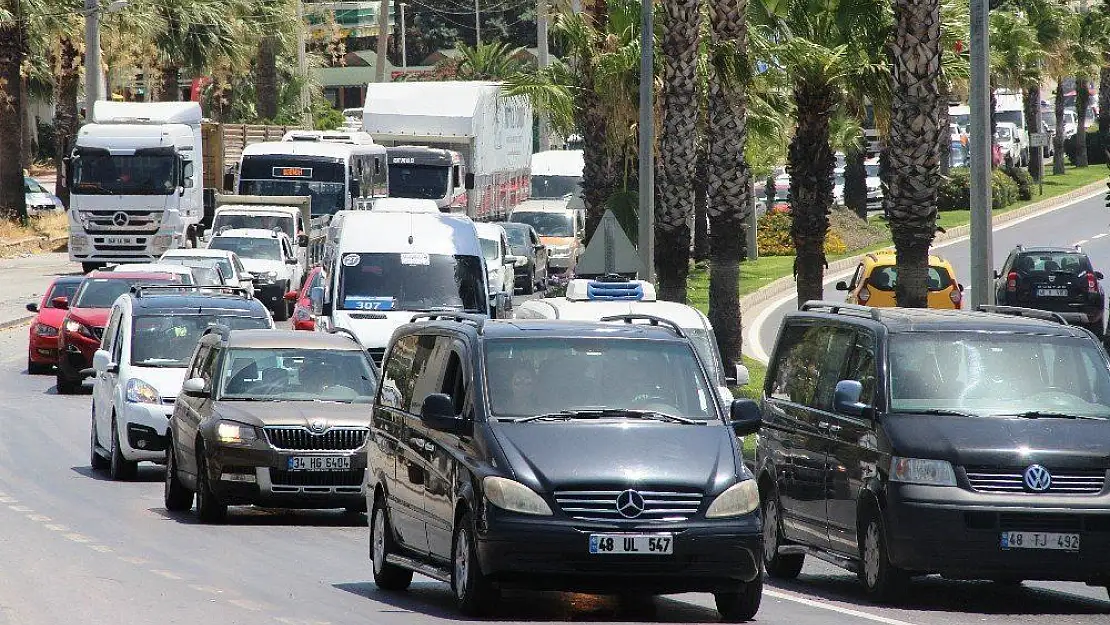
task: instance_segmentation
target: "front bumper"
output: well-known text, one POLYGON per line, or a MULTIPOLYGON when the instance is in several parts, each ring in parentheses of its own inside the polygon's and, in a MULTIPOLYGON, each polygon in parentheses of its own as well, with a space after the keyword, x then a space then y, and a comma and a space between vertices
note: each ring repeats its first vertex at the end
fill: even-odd
POLYGON ((258 505, 291 508, 320 508, 360 507, 365 504, 365 489, 366 457, 365 448, 351 451, 316 452, 310 451, 282 451, 260 447, 233 447, 210 443, 206 447, 209 484, 222 502, 233 505, 258 505), (287 469, 291 456, 315 456, 349 456, 351 469, 347 471, 291 471, 287 469))
POLYGON ((168 428, 168 421, 173 411, 173 402, 158 404, 134 403, 124 403, 122 411, 122 422, 125 428, 120 437, 122 455, 129 460, 140 461, 165 462, 168 439, 166 435, 168 428))
POLYGON ((900 485, 887 490, 886 519, 892 562, 901 568, 918 573, 937 573, 955 579, 990 579, 1003 578, 1110 583, 1110 561, 1105 557, 1110 549, 1110 495, 1090 496, 996 495, 970 492, 961 488, 900 485), (1041 549, 1003 549, 1001 544, 1002 531, 1017 531, 1080 534, 1079 552, 1041 549))
POLYGON ((59 341, 59 354, 57 364, 60 374, 69 379, 82 379, 86 377, 80 372, 92 366, 93 355, 100 345, 99 341, 82 336, 67 332, 64 339, 59 341))
POLYGON ((561 257, 550 257, 548 263, 549 272, 557 273, 562 273, 571 270, 576 264, 574 256, 561 257))
POLYGON ((753 514, 728 522, 678 524, 674 526, 661 525, 633 530, 594 526, 575 521, 507 514, 487 505, 487 511, 478 522, 477 549, 482 571, 499 584, 539 589, 602 593, 634 590, 654 594, 735 590, 737 584, 751 581, 759 575, 762 555, 762 542, 759 517, 753 514), (642 533, 671 532, 674 537, 673 555, 601 555, 589 553, 589 535, 599 533, 642 533))
POLYGON ((37 335, 32 330, 30 334, 28 353, 29 360, 35 364, 53 365, 57 364, 59 355, 58 346, 59 341, 57 336, 50 336, 46 337, 37 335))

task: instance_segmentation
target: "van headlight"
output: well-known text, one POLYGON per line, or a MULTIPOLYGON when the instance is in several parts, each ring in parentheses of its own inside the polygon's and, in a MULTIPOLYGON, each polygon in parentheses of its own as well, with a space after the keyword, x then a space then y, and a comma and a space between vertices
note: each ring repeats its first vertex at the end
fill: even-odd
POLYGON ((130 403, 136 403, 157 404, 161 403, 161 399, 156 389, 146 382, 136 378, 132 378, 127 383, 125 395, 126 401, 130 403))
POLYGON ((747 479, 732 486, 716 497, 709 507, 706 513, 706 518, 723 518, 739 516, 750 513, 758 509, 760 505, 758 487, 755 480, 747 479))
POLYGON ((485 497, 491 504, 508 511, 531 515, 548 516, 552 514, 551 509, 541 496, 531 489, 520 483, 510 479, 494 476, 490 476, 483 479, 483 489, 485 497))
POLYGON ((908 458, 894 456, 891 460, 890 471, 890 481, 912 484, 940 486, 956 486, 954 470, 950 462, 940 460, 908 458))

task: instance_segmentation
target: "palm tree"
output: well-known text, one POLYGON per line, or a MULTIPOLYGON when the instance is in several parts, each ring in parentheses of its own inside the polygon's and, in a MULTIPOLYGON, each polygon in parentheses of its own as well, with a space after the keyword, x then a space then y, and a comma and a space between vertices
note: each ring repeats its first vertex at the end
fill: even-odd
POLYGON ((793 220, 791 232, 797 255, 794 264, 799 306, 807 300, 822 298, 825 261, 824 246, 832 200, 834 159, 830 139, 830 124, 834 111, 844 103, 847 86, 857 74, 875 74, 869 51, 880 46, 887 31, 887 12, 885 3, 879 0, 791 0, 785 1, 755 0, 749 13, 753 24, 771 34, 765 38, 775 42, 770 56, 789 74, 796 111, 796 129, 788 150, 787 171, 791 178, 790 191, 793 220))
MULTIPOLYGON (((179 82, 182 71, 186 70, 201 75, 224 59, 242 59, 245 51, 242 15, 242 5, 228 0, 149 0, 158 18, 158 26, 153 41, 158 53, 161 76, 160 97, 163 101, 177 101, 180 96, 179 82)), ((263 24, 267 28, 275 28, 273 24, 263 24)))
POLYGON ((457 75, 460 80, 504 80, 519 73, 525 69, 526 63, 522 59, 526 51, 520 47, 513 47, 503 42, 482 43, 476 46, 470 46, 460 41, 456 46, 459 56, 457 68, 457 75))
MULTIPOLYGON (((1025 89, 1031 85, 1039 86, 1044 58, 1044 53, 1037 39, 1037 34, 1024 12, 1011 10, 991 11, 989 39, 991 43, 992 101, 992 111, 995 109, 993 99, 993 87, 1002 87, 1010 89, 1025 89)), ((1029 126, 1030 132, 1039 126, 1029 126)), ((992 112, 992 130, 994 116, 992 112)), ((1036 150, 1030 150, 1031 155, 1036 150)))
POLYGON ((21 68, 27 56, 27 23, 25 17, 28 7, 20 0, 4 0, 0 7, 0 216, 25 223, 27 219, 22 162, 22 142, 24 118, 21 114, 22 85, 21 68))
POLYGON ((660 299, 681 302, 686 302, 686 280, 689 270, 691 235, 689 221, 693 213, 693 184, 697 153, 697 123, 701 104, 698 75, 699 40, 702 18, 701 0, 667 0, 661 3, 660 18, 660 41, 662 68, 662 87, 659 107, 661 111, 656 184, 657 194, 655 205, 655 265, 660 299))
MULTIPOLYGON (((1077 17, 1075 28, 1075 35, 1069 50, 1075 74, 1075 109, 1077 117, 1076 158, 1073 165, 1077 167, 1086 167, 1088 163, 1086 136, 1087 109, 1090 96, 1090 77, 1101 71, 1100 65, 1103 63, 1105 51, 1110 50, 1110 14, 1105 6, 1099 6, 1077 17)), ((1103 90, 1110 90, 1110 84, 1100 84, 1099 92, 1100 102, 1103 90)), ((1106 81, 1110 81, 1110 70, 1101 78, 1106 81)), ((1100 134, 1106 136, 1107 129, 1100 125, 1100 134)), ((1100 124, 1103 114, 1100 110, 1100 124)))

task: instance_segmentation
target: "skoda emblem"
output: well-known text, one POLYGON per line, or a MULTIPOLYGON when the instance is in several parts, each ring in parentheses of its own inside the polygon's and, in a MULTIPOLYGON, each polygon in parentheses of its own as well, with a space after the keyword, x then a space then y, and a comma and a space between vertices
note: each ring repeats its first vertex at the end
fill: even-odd
POLYGON ((1048 277, 1048 281, 1051 283, 1053 283, 1055 282, 1056 276, 1054 275, 1049 275, 1048 277))
POLYGON ((1046 492, 1051 486, 1052 482, 1052 478, 1049 470, 1040 465, 1034 464, 1025 469, 1023 476, 1024 483, 1027 489, 1034 492, 1046 492))
POLYGON ((315 420, 310 423, 310 428, 313 432, 318 433, 324 432, 326 425, 323 420, 315 420))
POLYGON ((624 518, 635 518, 639 516, 644 512, 646 505, 643 496, 635 490, 630 489, 622 492, 617 496, 616 503, 617 510, 624 518))
POLYGON ((129 216, 124 212, 120 211, 115 213, 112 218, 113 224, 117 226, 126 226, 129 222, 129 216))

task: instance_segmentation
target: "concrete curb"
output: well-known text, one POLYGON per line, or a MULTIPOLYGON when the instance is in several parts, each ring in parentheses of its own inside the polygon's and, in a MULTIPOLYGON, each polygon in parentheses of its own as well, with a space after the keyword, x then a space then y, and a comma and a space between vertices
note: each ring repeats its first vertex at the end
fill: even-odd
POLYGON ((15 328, 25 324, 31 321, 35 318, 35 315, 29 315, 15 319, 1 322, 0 323, 0 331, 15 328))
POLYGON ((24 250, 36 248, 40 250, 53 250, 61 244, 66 243, 69 235, 52 237, 40 236, 26 237, 21 239, 0 241, 0 253, 13 250, 24 250))
MULTIPOLYGON (((1079 198, 1086 196, 1106 188, 1106 181, 1100 181, 1060 195, 994 216, 992 220, 992 227, 1000 225, 1038 212, 1053 210, 1064 206, 1079 198)), ((759 313, 762 306, 770 300, 776 299, 795 289, 795 281, 793 276, 784 276, 741 298, 741 309, 746 318, 752 318, 759 313)), ((824 273, 828 275, 847 270, 857 265, 866 253, 830 262, 824 273)), ((969 235, 970 224, 952 228, 935 236, 934 245, 969 235)))

